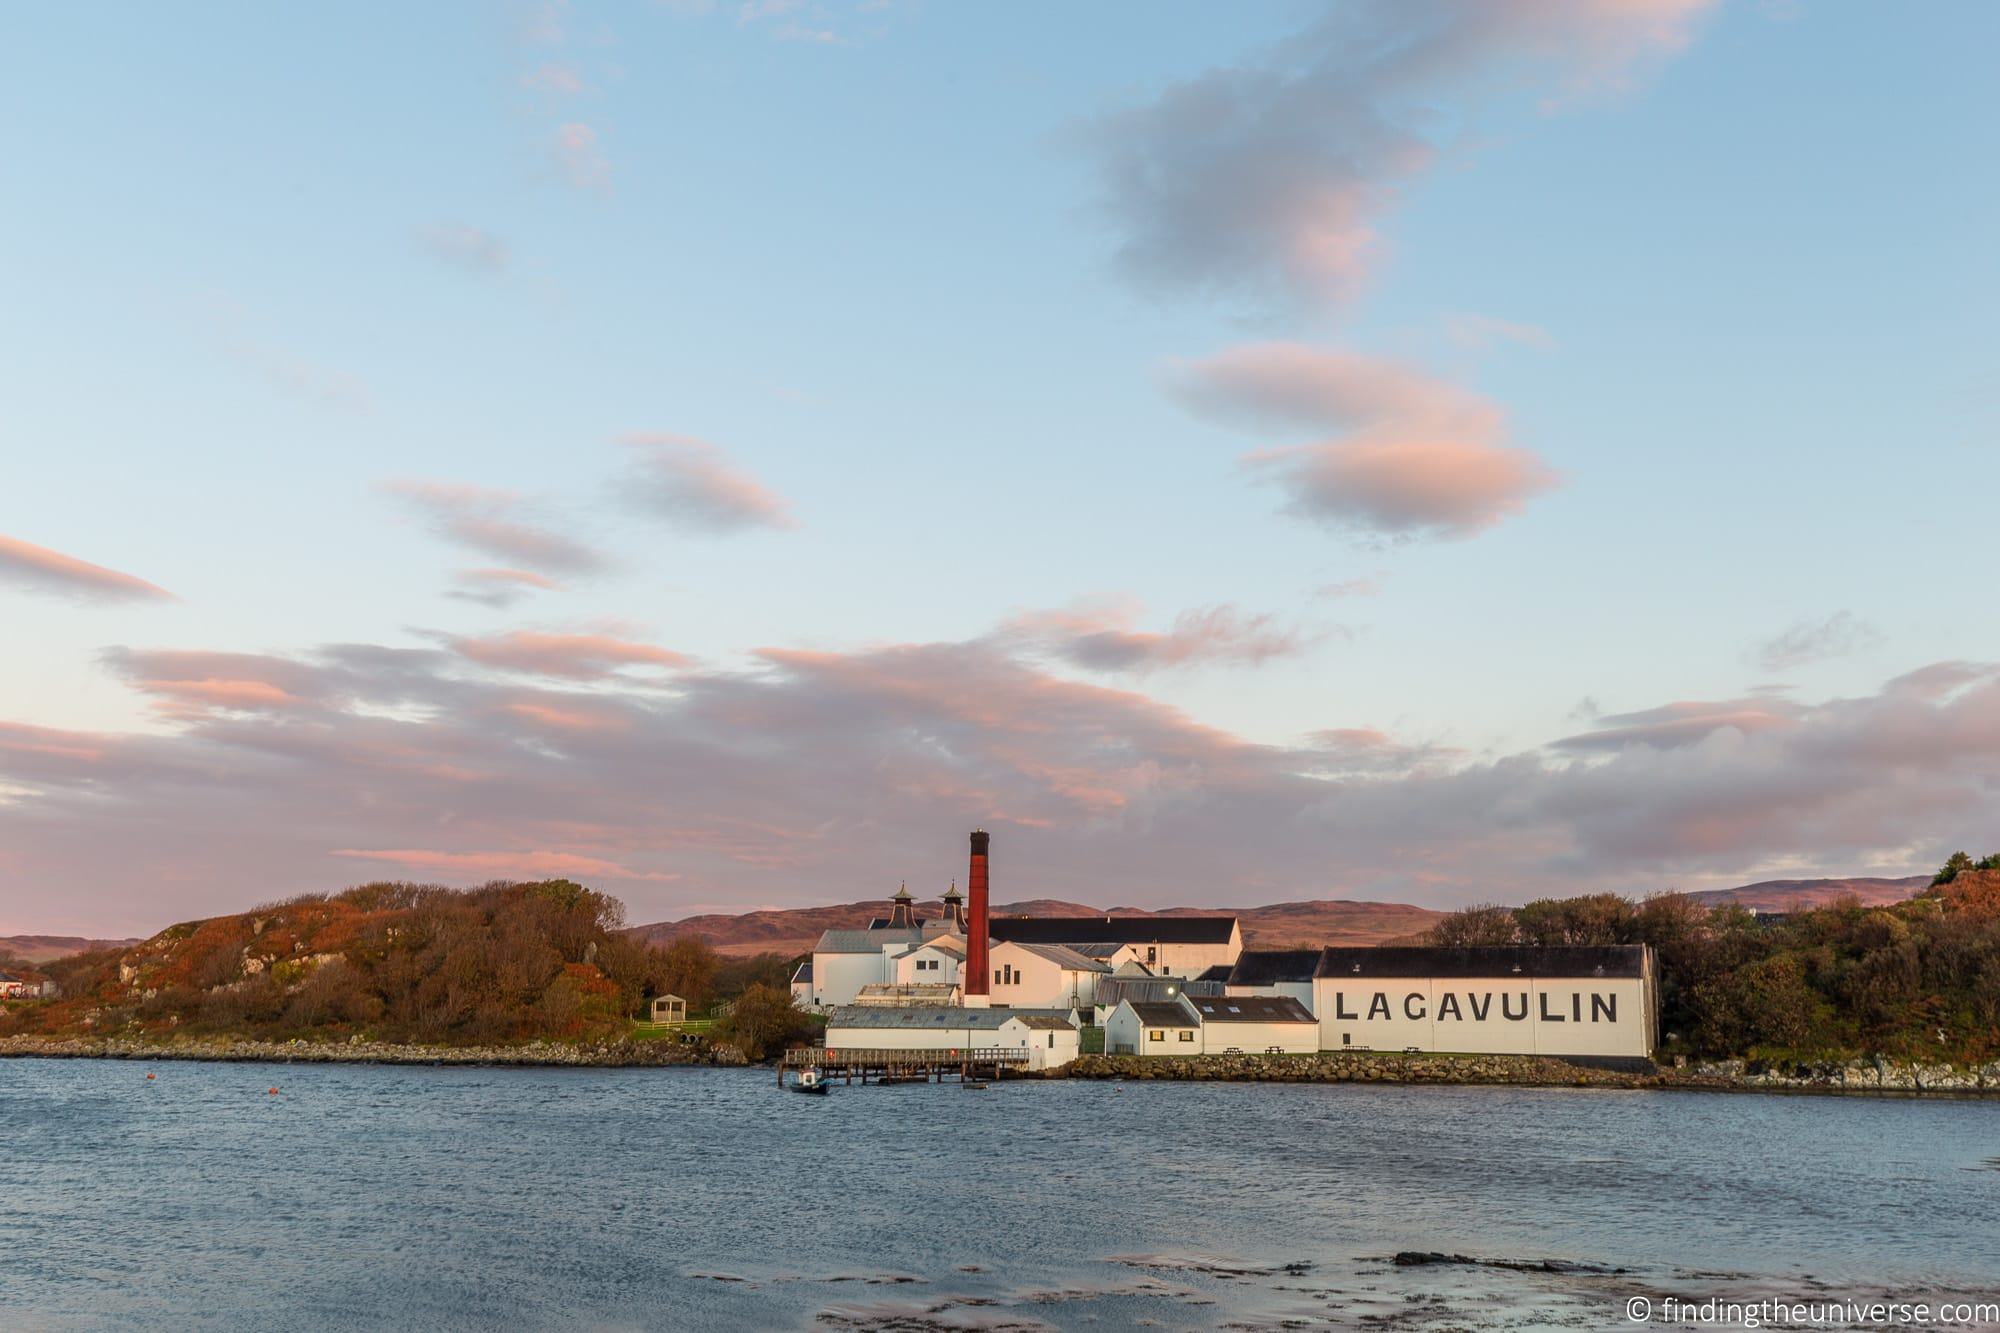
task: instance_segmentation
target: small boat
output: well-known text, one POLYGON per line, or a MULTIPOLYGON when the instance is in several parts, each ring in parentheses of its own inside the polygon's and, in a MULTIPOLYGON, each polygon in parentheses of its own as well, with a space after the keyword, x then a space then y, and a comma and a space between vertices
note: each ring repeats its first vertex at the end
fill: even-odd
POLYGON ((786 1084, 788 1090, 795 1093, 814 1095, 826 1095, 829 1089, 816 1070, 809 1068, 801 1071, 797 1079, 786 1084))
POLYGON ((961 1090, 975 1091, 988 1089, 988 1083, 983 1080, 961 1080, 961 1090))

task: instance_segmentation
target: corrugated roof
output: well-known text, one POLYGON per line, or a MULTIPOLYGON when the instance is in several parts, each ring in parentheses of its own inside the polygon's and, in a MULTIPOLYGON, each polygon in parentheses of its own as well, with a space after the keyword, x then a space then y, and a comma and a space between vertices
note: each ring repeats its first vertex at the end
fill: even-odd
POLYGON ((1194 997, 1190 1000, 1200 1014, 1204 1023, 1316 1023, 1316 1019, 1296 998, 1289 996, 1226 996, 1222 997, 1194 997))
POLYGON ((851 1028, 996 1031, 1011 1019, 1019 1019, 1032 1029, 1043 1030, 1055 1025, 1071 1027, 1067 1014, 1044 1010, 925 1005, 921 1006, 840 1006, 831 1011, 828 1028, 851 1028))
POLYGON ((1074 944, 1114 941, 1124 943, 1228 944, 1238 921, 1232 916, 1107 916, 1070 918, 995 918, 990 921, 991 938, 996 941, 1074 944))
POLYGON ((1177 1002, 1131 1002, 1134 1011, 1144 1026, 1159 1028, 1190 1028, 1198 1026, 1197 1020, 1177 1002))
POLYGON ((1109 974, 1112 970, 1109 965, 1064 945, 1006 941, 1023 950, 1044 958, 1067 970, 1109 974))
POLYGON ((814 953, 878 953, 884 946, 901 944, 904 948, 922 941, 922 932, 915 928, 858 930, 850 929, 831 929, 824 932, 814 949, 814 953))
POLYGON ((1282 982, 1310 982, 1315 975, 1324 950, 1318 949, 1294 949, 1290 950, 1243 950, 1227 980, 1230 985, 1247 986, 1273 985, 1282 982))
POLYGON ((1503 946, 1456 948, 1404 947, 1330 947, 1323 950, 1314 975, 1320 978, 1547 978, 1640 977, 1644 975, 1646 945, 1562 947, 1503 946))

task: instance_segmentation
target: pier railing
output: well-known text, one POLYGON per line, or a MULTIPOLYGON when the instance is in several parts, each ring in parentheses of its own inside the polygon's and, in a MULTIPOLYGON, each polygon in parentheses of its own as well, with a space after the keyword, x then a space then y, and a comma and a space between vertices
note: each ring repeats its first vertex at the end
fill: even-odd
POLYGON ((781 1084, 790 1072, 813 1070, 822 1082, 843 1081, 848 1084, 876 1082, 941 1082, 953 1076, 964 1082, 1000 1077, 1032 1068, 1029 1051, 1018 1047, 979 1047, 926 1049, 797 1047, 786 1050, 777 1070, 781 1084))

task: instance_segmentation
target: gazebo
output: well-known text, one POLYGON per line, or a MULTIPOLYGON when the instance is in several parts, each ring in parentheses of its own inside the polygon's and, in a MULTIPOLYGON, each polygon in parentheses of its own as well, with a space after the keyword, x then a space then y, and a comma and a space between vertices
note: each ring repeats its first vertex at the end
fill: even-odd
POLYGON ((654 996, 650 1003, 650 1018, 652 1022, 660 1024, 683 1024, 686 1020, 687 1003, 684 998, 671 994, 654 996))

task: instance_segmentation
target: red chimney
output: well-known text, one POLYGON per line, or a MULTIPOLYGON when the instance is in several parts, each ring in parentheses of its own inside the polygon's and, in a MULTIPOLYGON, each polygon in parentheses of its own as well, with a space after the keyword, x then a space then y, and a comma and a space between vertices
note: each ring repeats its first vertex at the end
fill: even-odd
POLYGON ((970 836, 970 863, 968 885, 969 924, 963 993, 968 996, 989 996, 991 976, 989 944, 988 858, 989 836, 985 831, 974 831, 970 836))

